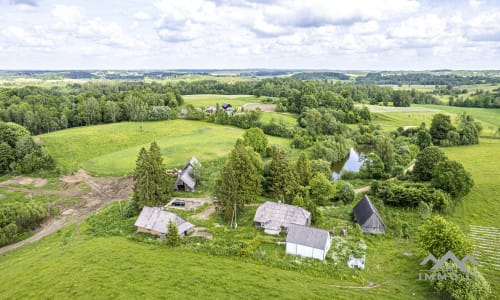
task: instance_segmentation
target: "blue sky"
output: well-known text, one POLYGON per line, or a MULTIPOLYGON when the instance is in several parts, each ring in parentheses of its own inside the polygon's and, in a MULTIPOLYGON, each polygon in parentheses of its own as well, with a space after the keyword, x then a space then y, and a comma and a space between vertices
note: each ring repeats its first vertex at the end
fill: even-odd
POLYGON ((0 0, 0 69, 168 69, 191 68, 287 68, 377 70, 417 70, 451 68, 456 69, 500 69, 500 1, 464 1, 370 0, 363 1, 313 0, 302 1, 290 0, 155 0, 151 1, 129 0, 125 1, 105 0, 100 1, 0 0))

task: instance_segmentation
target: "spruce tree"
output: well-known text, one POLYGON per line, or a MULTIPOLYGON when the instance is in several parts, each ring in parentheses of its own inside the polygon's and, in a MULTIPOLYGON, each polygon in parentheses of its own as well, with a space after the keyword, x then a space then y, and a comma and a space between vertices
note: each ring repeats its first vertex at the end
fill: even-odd
POLYGON ((290 203, 292 195, 298 190, 298 186, 295 171, 290 162, 287 154, 282 150, 278 149, 273 152, 271 163, 267 166, 265 174, 267 191, 274 199, 290 203))
POLYGON ((136 168, 134 174, 133 198, 139 209, 146 205, 149 206, 154 206, 164 204, 168 198, 170 193, 170 188, 168 176, 165 172, 165 168, 163 164, 163 159, 159 148, 155 141, 150 146, 149 152, 142 148, 139 153, 136 163, 136 168))
POLYGON ((295 171, 297 175, 297 179, 298 183, 299 184, 304 187, 308 186, 311 178, 312 176, 312 171, 311 166, 306 154, 302 151, 299 156, 295 166, 295 171))
POLYGON ((168 230, 166 238, 166 243, 167 245, 172 247, 179 246, 181 241, 176 224, 171 221, 170 220, 167 226, 167 230, 168 230))
POLYGON ((224 210, 224 216, 226 220, 230 220, 233 214, 234 205, 236 205, 238 215, 243 209, 245 204, 254 202, 258 196, 262 193, 261 183, 262 163, 259 155, 250 148, 244 146, 243 140, 238 139, 234 148, 229 155, 226 165, 222 169, 216 187, 216 194, 219 199, 219 207, 224 210))

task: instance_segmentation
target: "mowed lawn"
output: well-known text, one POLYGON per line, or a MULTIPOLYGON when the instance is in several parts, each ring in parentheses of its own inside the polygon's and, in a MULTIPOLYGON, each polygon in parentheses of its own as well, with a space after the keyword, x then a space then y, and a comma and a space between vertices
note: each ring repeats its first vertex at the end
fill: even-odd
MULTIPOLYGON (((201 162, 213 160, 226 155, 232 148, 237 138, 242 138, 244 130, 239 128, 186 120, 172 120, 174 121, 144 122, 141 129, 141 122, 124 122, 120 123, 74 128, 38 136, 48 148, 50 153, 55 159, 58 165, 66 168, 71 171, 82 168, 97 176, 119 176, 127 174, 133 171, 138 153, 141 147, 148 147, 152 141, 157 141, 161 149, 166 167, 182 167, 191 156, 196 156, 201 162)), ((283 138, 269 137, 269 143, 288 148, 289 140, 283 138)))
POLYGON ((0 264, 2 268, 0 275, 0 298, 5 299, 203 299, 386 299, 428 299, 430 296, 425 285, 417 280, 418 269, 397 268, 403 258, 400 254, 394 257, 386 255, 387 259, 376 264, 369 262, 372 273, 378 273, 374 278, 379 286, 371 289, 340 288, 336 286, 360 286, 352 282, 354 278, 335 279, 324 276, 317 276, 250 263, 243 260, 211 256, 204 254, 135 242, 122 237, 90 238, 76 230, 71 226, 46 238, 39 242, 0 256, 0 264), (388 270, 384 265, 391 264, 388 270))
POLYGON ((212 105, 215 106, 218 102, 220 106, 225 102, 229 103, 234 107, 242 106, 247 103, 260 103, 260 98, 250 95, 229 95, 207 94, 198 94, 194 95, 184 95, 183 97, 185 105, 187 104, 191 104, 196 107, 207 107, 212 105))

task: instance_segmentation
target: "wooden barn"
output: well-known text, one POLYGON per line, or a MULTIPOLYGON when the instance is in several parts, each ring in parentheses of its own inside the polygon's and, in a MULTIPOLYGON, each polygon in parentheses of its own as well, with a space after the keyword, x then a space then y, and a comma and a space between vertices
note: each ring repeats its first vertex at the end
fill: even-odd
POLYGON ((254 219, 254 223, 255 227, 264 228, 264 233, 277 235, 281 232, 286 232, 291 224, 294 224, 306 226, 310 226, 311 222, 311 213, 300 207, 285 204, 277 202, 273 202, 267 201, 258 207, 254 219))
POLYGON ((385 234, 386 227, 377 211, 375 207, 366 195, 365 195, 355 207, 354 206, 353 212, 355 221, 360 225, 362 230, 364 233, 381 234, 385 234))
POLYGON ((137 227, 137 232, 148 233, 158 236, 162 237, 168 234, 168 225, 170 221, 176 225, 178 229, 178 234, 181 236, 187 235, 195 226, 182 218, 175 214, 164 210, 160 207, 152 207, 144 206, 134 225, 137 227))
POLYGON ((193 192, 195 191, 196 181, 194 177, 192 175, 192 169, 196 166, 201 164, 198 161, 195 157, 192 157, 179 173, 176 181, 173 187, 174 191, 188 191, 193 192))
POLYGON ((325 230, 292 224, 288 227, 288 231, 286 241, 286 253, 303 257, 315 258, 320 260, 324 260, 331 245, 331 240, 330 233, 325 230))

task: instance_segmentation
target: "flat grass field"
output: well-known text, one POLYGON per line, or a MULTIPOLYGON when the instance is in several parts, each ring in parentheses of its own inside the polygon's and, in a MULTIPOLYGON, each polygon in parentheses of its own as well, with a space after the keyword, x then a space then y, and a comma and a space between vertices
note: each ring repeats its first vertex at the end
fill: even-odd
POLYGON ((212 105, 215 106, 218 102, 220 106, 225 102, 229 103, 234 107, 242 106, 247 103, 259 103, 262 98, 258 98, 254 96, 250 95, 229 95, 207 94, 197 94, 195 95, 183 95, 184 102, 184 106, 187 104, 191 104, 196 107, 207 107, 212 105))
POLYGON ((369 105, 365 105, 372 113, 372 123, 382 125, 387 130, 394 130, 401 126, 418 126, 423 122, 430 126, 434 113, 442 113, 450 115, 452 122, 456 123, 455 119, 457 115, 466 112, 472 116, 477 121, 483 122, 483 129, 482 136, 491 136, 492 128, 498 128, 500 125, 500 109, 482 108, 472 108, 454 107, 443 105, 428 105, 414 104, 410 107, 398 107, 369 105))
MULTIPOLYGON (((38 136, 47 147, 59 166, 63 166, 71 171, 83 168, 95 176, 121 176, 132 172, 135 166, 135 161, 141 147, 148 147, 151 142, 156 140, 160 147, 167 167, 182 167, 190 157, 195 156, 202 162, 209 161, 225 156, 232 148, 237 138, 243 137, 244 130, 235 127, 212 124, 204 122, 185 120, 171 120, 173 121, 144 122, 140 130, 141 122, 124 122, 111 124, 73 128, 38 136)), ((277 145, 289 150, 289 140, 282 138, 269 136, 269 143, 277 145)))

